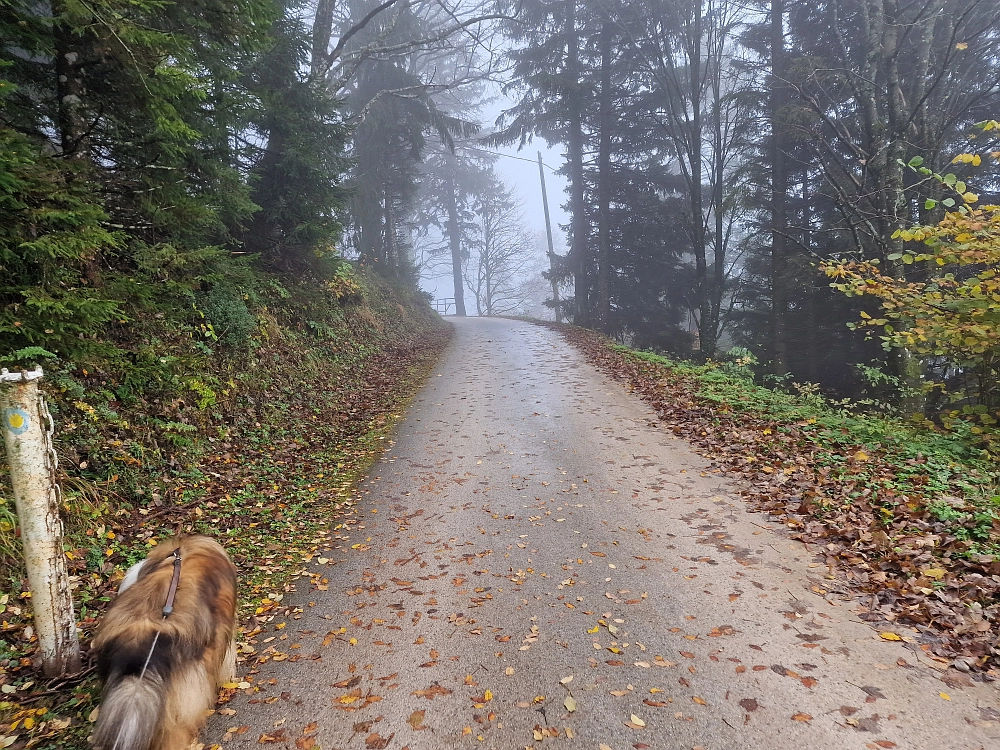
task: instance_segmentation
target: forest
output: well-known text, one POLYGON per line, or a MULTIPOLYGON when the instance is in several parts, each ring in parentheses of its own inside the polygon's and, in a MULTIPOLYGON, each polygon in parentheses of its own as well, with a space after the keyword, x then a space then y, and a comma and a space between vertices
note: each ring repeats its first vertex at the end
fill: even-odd
POLYGON ((989 206, 995 184, 999 8, 988 0, 724 0, 433 2, 427 0, 118 2, 3 0, 1 87, 0 343, 7 363, 42 358, 113 361, 126 356, 140 319, 234 341, 248 332, 247 302, 270 274, 324 278, 348 260, 409 284, 431 271, 452 277, 457 314, 541 314, 599 330, 625 344, 705 360, 745 350, 772 384, 816 383, 827 392, 939 414, 952 406, 986 421, 998 406, 997 216, 989 206), (536 138, 563 153, 564 203, 569 221, 548 245, 524 229, 523 200, 538 188, 506 184, 495 166, 499 147, 527 147, 536 138))

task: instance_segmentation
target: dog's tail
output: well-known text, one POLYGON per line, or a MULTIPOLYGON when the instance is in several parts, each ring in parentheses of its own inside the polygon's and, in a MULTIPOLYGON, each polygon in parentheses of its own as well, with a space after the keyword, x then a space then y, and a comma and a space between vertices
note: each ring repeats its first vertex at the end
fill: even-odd
POLYGON ((94 747, 104 750, 145 750, 150 747, 157 727, 157 718, 160 714, 165 701, 165 687, 163 679, 157 674, 148 672, 142 678, 137 675, 127 676, 108 686, 101 705, 93 740, 94 747))

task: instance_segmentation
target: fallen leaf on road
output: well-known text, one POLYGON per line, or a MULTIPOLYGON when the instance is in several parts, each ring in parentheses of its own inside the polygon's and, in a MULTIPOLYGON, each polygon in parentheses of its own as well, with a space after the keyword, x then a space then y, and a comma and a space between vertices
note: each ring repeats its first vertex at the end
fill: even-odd
POLYGON ((427 728, 423 724, 425 714, 424 710, 413 711, 407 720, 407 722, 413 729, 418 730, 427 728))
POLYGON ((879 634, 882 639, 890 641, 901 641, 902 639, 898 634, 891 632, 886 631, 879 634))
POLYGON ((812 720, 812 716, 804 712, 800 712, 795 714, 791 717, 793 720, 806 723, 812 720))
POLYGON ((939 695, 942 699, 950 701, 951 699, 950 695, 944 692, 940 692, 939 695))
POLYGON ((380 734, 376 732, 367 736, 365 740, 365 745, 368 750, 385 750, 393 738, 395 734, 394 732, 387 737, 383 738, 380 734))
POLYGON ((692 699, 693 702, 700 705, 707 705, 706 701, 705 700, 698 696, 693 696, 692 699))
POLYGON ((637 729, 645 728, 646 724, 644 720, 634 714, 631 714, 629 722, 625 722, 626 726, 629 726, 633 728, 639 728, 637 729))
POLYGON ((572 713, 572 712, 576 711, 578 705, 576 699, 572 696, 567 696, 564 700, 564 706, 568 712, 572 713))
POLYGON ((760 706, 756 699, 752 698, 747 698, 739 701, 739 705, 747 712, 752 712, 757 710, 760 706))
POLYGON ((414 691, 410 694, 419 697, 423 697, 432 700, 436 697, 450 695, 452 691, 437 684, 434 684, 425 689, 414 691))
POLYGON ((573 679, 573 675, 569 675, 569 676, 562 678, 560 681, 561 684, 569 684, 573 679))

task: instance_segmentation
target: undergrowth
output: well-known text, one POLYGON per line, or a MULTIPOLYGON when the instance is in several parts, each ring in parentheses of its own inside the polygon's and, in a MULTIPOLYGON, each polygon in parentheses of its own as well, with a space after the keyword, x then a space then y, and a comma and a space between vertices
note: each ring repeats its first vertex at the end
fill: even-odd
MULTIPOLYGON (((939 429, 925 422, 916 423, 884 414, 864 412, 860 406, 847 400, 833 401, 806 387, 799 386, 799 393, 789 393, 756 384, 749 370, 729 362, 701 364, 675 361, 656 354, 614 346, 620 353, 665 367, 696 384, 695 395, 723 413, 773 420, 776 432, 787 432, 787 426, 795 426, 797 436, 808 443, 813 463, 828 470, 831 481, 863 483, 869 500, 877 503, 881 497, 905 496, 924 502, 930 513, 960 539, 971 541, 965 555, 1000 555, 1000 471, 995 456, 962 431, 939 429), (897 468, 889 475, 871 464, 873 455, 897 468)), ((827 496, 824 504, 833 507, 846 501, 840 496, 827 496)))
MULTIPOLYGON (((395 419, 446 339, 446 330, 420 294, 348 263, 321 279, 260 278, 252 287, 224 288, 196 309, 199 326, 172 331, 152 317, 142 335, 109 349, 111 357, 72 364, 49 358, 46 364, 46 390, 55 421, 64 503, 65 542, 78 618, 85 645, 125 570, 159 540, 179 531, 211 533, 225 545, 240 571, 240 621, 246 634, 278 607, 290 580, 319 545, 353 526, 351 488, 383 450, 395 419)), ((0 747, 85 748, 98 687, 89 670, 74 680, 44 682, 37 673, 36 647, 7 477, 0 477, 0 695, 0 747)))

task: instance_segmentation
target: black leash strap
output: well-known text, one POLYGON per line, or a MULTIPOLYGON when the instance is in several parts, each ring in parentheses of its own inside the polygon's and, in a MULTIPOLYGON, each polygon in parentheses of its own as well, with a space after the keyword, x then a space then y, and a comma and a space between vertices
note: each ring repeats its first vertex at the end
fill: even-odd
MULTIPOLYGON (((180 549, 177 548, 171 553, 174 558, 172 578, 168 591, 166 601, 162 611, 164 621, 173 611, 173 605, 179 583, 180 571, 182 559, 180 553, 180 549)), ((141 680, 144 676, 147 670, 152 654, 159 639, 160 631, 157 631, 144 664, 142 671, 139 678, 141 680)))

